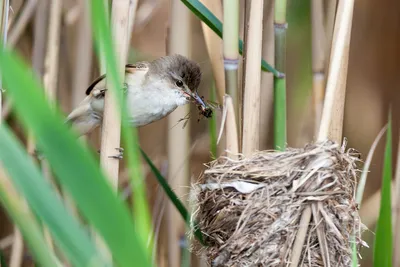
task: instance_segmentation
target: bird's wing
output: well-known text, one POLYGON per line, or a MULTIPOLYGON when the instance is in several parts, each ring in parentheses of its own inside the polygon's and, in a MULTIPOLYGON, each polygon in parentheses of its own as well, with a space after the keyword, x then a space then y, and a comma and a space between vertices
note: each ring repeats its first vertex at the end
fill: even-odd
MULTIPOLYGON (((99 93, 106 88, 106 79, 105 81, 106 74, 103 74, 94 80, 87 89, 86 91, 86 95, 90 95, 91 94, 97 97, 99 93)), ((130 73, 134 75, 135 71, 139 70, 144 71, 142 70, 147 70, 149 66, 149 62, 138 62, 134 64, 126 64, 125 68, 125 72, 126 74, 130 73)))

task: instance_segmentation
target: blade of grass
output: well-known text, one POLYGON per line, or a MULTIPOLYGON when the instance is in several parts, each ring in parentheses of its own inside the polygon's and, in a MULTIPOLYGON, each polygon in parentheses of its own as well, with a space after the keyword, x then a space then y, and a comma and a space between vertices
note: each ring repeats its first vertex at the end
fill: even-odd
POLYGON ((149 266, 143 248, 138 241, 133 223, 130 217, 126 205, 118 198, 108 182, 104 174, 99 168, 93 156, 89 151, 87 146, 77 141, 77 135, 73 134, 63 120, 58 109, 50 107, 44 95, 43 90, 32 73, 17 55, 8 50, 0 53, 0 66, 9 95, 15 105, 15 110, 17 117, 22 123, 26 130, 30 130, 37 141, 38 147, 52 167, 61 186, 68 190, 87 221, 93 225, 103 237, 120 266, 134 266, 138 264, 142 266, 149 266))
POLYGON ((386 143, 384 157, 384 166, 382 179, 381 194, 381 200, 379 216, 377 223, 376 229, 376 233, 374 245, 374 253, 373 262, 375 267, 388 267, 392 266, 392 251, 393 247, 392 240, 392 226, 391 203, 391 190, 392 168, 392 130, 391 113, 389 113, 389 118, 386 139, 386 143))
MULTIPOLYGON (((220 20, 206 7, 202 3, 197 0, 181 0, 196 16, 210 27, 218 36, 222 38, 223 34, 223 26, 220 20)), ((261 68, 263 71, 267 71, 272 73, 278 77, 282 74, 266 62, 265 60, 261 59, 261 68)), ((243 41, 239 39, 239 51, 242 56, 243 50, 243 41)))
MULTIPOLYGON (((0 199, 3 206, 24 237, 30 249, 36 260, 40 263, 42 267, 61 267, 62 265, 54 254, 49 248, 43 236, 40 226, 36 220, 34 215, 27 209, 26 202, 22 200, 13 186, 0 169, 0 199)), ((7 266, 4 255, 0 249, 0 266, 7 266)))
MULTIPOLYGON (((189 227, 190 225, 190 215, 184 205, 173 191, 166 180, 155 166, 150 159, 142 149, 140 149, 141 152, 143 157, 149 166, 155 176, 157 180, 160 184, 169 198, 173 203, 189 227)), ((205 245, 200 228, 199 230, 196 224, 194 226, 195 234, 196 238, 204 245, 205 245)))
POLYGON ((123 100, 122 90, 117 90, 122 88, 122 81, 117 72, 117 62, 112 44, 111 33, 108 23, 105 19, 107 14, 103 2, 95 0, 91 2, 91 20, 94 31, 94 36, 97 52, 100 58, 104 57, 106 63, 107 75, 107 79, 110 79, 110 83, 113 87, 111 91, 115 94, 117 102, 121 108, 120 113, 122 117, 121 121, 122 125, 121 131, 125 147, 125 152, 127 160, 127 165, 130 175, 134 201, 133 202, 134 210, 133 214, 135 221, 136 230, 139 235, 142 242, 147 249, 149 260, 151 257, 153 238, 150 214, 146 198, 144 181, 141 166, 137 132, 136 128, 132 127, 128 124, 126 101, 123 100))
POLYGON ((4 123, 0 128, 0 159, 3 166, 15 184, 18 191, 23 193, 29 205, 45 224, 51 232, 62 250, 75 265, 82 266, 96 266, 97 263, 104 267, 108 264, 101 264, 101 258, 90 238, 83 228, 77 221, 66 209, 62 201, 52 188, 50 182, 42 177, 39 170, 25 152, 21 144, 19 144, 4 123))

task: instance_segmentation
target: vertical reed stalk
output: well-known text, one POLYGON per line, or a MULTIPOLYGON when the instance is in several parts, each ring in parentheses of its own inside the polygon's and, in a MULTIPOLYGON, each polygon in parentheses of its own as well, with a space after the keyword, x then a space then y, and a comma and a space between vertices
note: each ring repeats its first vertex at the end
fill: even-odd
POLYGON ((12 47, 14 47, 17 42, 21 36, 33 15, 38 3, 37 4, 38 0, 30 0, 26 2, 25 2, 22 8, 21 14, 18 19, 14 24, 11 31, 10 32, 8 40, 8 45, 12 47))
POLYGON ((325 56, 325 73, 329 73, 329 56, 331 53, 332 42, 334 29, 335 20, 337 8, 337 1, 339 0, 330 0, 326 2, 328 2, 326 14, 325 27, 325 35, 326 41, 325 46, 326 44, 325 51, 326 55, 325 56))
POLYGON ((226 149, 231 155, 228 154, 228 157, 233 158, 231 159, 237 160, 238 158, 239 148, 238 139, 237 120, 235 117, 235 111, 233 101, 231 96, 227 95, 226 95, 224 99, 224 106, 227 110, 226 125, 225 123, 226 131, 226 149))
MULTIPOLYGON (((224 7, 223 12, 224 16, 223 31, 223 46, 225 77, 226 93, 230 95, 232 99, 233 107, 237 118, 239 114, 238 95, 238 72, 239 54, 238 50, 239 28, 239 0, 224 0, 224 7)), ((235 123, 238 124, 238 121, 235 123)))
MULTIPOLYGON (((0 47, 0 49, 4 49, 5 46, 7 42, 8 25, 9 19, 8 17, 10 5, 9 7, 9 0, 0 0, 0 36, 2 44, 3 47, 0 47)), ((0 75, 0 124, 2 121, 2 94, 3 92, 2 81, 1 72, 0 75)))
MULTIPOLYGON (((266 72, 261 72, 261 95, 260 102, 261 100, 260 121, 260 150, 267 149, 268 143, 268 139, 271 132, 270 125, 270 121, 272 113, 273 107, 273 74, 266 72)), ((274 39, 273 12, 274 8, 273 1, 266 1, 264 4, 264 12, 265 16, 263 22, 263 40, 262 57, 268 62, 273 65, 274 63, 274 39)))
POLYGON ((254 0, 250 2, 249 21, 247 32, 246 43, 245 81, 244 96, 243 118, 247 118, 243 122, 243 142, 242 153, 245 155, 249 155, 259 149, 259 136, 260 128, 259 130, 260 112, 260 91, 261 71, 259 66, 259 62, 261 57, 262 43, 263 2, 264 0, 254 0))
MULTIPOLYGON (((217 96, 219 103, 223 103, 223 98, 225 94, 225 78, 223 60, 223 47, 221 38, 216 34, 202 21, 201 24, 204 36, 209 57, 210 57, 211 65, 213 72, 214 79, 216 84, 217 96)), ((222 2, 213 0, 200 0, 216 17, 222 21, 223 14, 222 7, 222 2)))
MULTIPOLYGON (((190 182, 189 167, 189 161, 188 161, 190 145, 190 122, 185 128, 179 127, 173 127, 179 120, 189 113, 190 109, 190 105, 185 105, 177 108, 168 118, 168 129, 170 129, 168 133, 168 160, 169 164, 168 173, 168 177, 172 188, 175 189, 178 197, 183 197, 188 194, 187 186, 190 182)), ((181 1, 177 0, 171 0, 170 22, 167 42, 167 53, 171 55, 177 53, 187 57, 191 56, 191 18, 191 13, 181 1)), ((185 225, 179 216, 178 210, 170 202, 167 209, 168 229, 169 266, 181 266, 180 240, 185 231, 185 225)))
MULTIPOLYGON (((128 34, 128 39, 127 43, 128 43, 128 49, 129 47, 129 45, 131 41, 133 30, 135 25, 135 21, 137 16, 136 12, 137 10, 138 0, 130 0, 129 11, 129 15, 128 34)), ((128 50, 127 53, 127 60, 129 56, 129 48, 128 50)))
MULTIPOLYGON (((49 29, 47 41, 47 52, 45 57, 44 68, 45 68, 44 81, 45 93, 48 100, 53 107, 55 104, 56 93, 58 81, 59 61, 59 54, 61 21, 62 1, 60 0, 55 0, 50 2, 49 29)), ((50 166, 46 160, 42 160, 41 163, 44 176, 52 182, 52 176, 50 166)), ((50 234, 45 227, 45 235, 50 247, 54 249, 53 241, 50 234)))
MULTIPOLYGON (((101 145, 100 164, 102 168, 108 176, 113 187, 117 190, 118 188, 118 184, 119 166, 120 160, 115 158, 109 157, 118 153, 117 148, 120 148, 121 130, 121 110, 118 104, 118 95, 122 90, 119 88, 114 88, 114 85, 111 79, 106 79, 106 88, 110 88, 113 92, 105 94, 105 98, 101 138, 101 145)), ((111 23, 112 31, 112 38, 116 53, 116 60, 118 68, 118 74, 121 82, 125 80, 125 67, 127 55, 128 34, 129 10, 129 1, 121 0, 113 0, 112 5, 111 23)), ((97 236, 98 243, 100 247, 107 255, 111 257, 108 250, 102 240, 100 236, 97 236)))
POLYGON ((325 86, 325 58, 326 54, 325 49, 326 49, 325 40, 324 21, 323 2, 320 0, 312 0, 311 4, 312 24, 312 60, 313 82, 313 102, 314 124, 314 133, 317 135, 322 113, 324 92, 325 86))
MULTIPOLYGON (((332 51, 328 78, 325 98, 322 117, 318 137, 318 141, 324 141, 328 139, 340 143, 342 138, 343 120, 344 107, 347 71, 349 46, 350 42, 352 20, 353 14, 354 0, 340 0, 336 19, 334 35, 332 43, 332 51)), ((311 219, 311 204, 305 208, 302 214, 301 221, 301 225, 306 226, 299 229, 296 237, 291 260, 291 267, 298 266, 309 223, 311 219)))
MULTIPOLYGON (((72 88, 72 107, 76 107, 81 102, 83 89, 89 85, 92 68, 92 36, 90 20, 89 6, 87 1, 81 0, 78 4, 81 11, 81 15, 78 20, 77 25, 79 25, 77 31, 77 36, 75 46, 75 51, 74 70, 72 88)), ((63 191, 64 198, 66 203, 68 207, 75 216, 79 218, 79 214, 72 199, 66 191, 63 191)), ((81 138, 83 142, 87 138, 83 136, 81 138)))
POLYGON ((286 67, 286 32, 287 28, 286 15, 286 0, 275 0, 274 13, 274 23, 275 45, 275 68, 282 74, 278 77, 274 76, 274 148, 278 150, 285 150, 287 140, 286 125, 286 79, 285 75, 286 67))

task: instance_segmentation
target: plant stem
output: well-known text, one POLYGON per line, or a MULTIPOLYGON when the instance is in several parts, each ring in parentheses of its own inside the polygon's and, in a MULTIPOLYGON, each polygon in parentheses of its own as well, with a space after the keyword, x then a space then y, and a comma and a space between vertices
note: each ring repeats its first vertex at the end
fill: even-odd
MULTIPOLYGON (((190 105, 179 106, 173 113, 168 116, 168 128, 170 129, 168 133, 168 178, 171 182, 172 188, 176 189, 178 197, 185 197, 188 193, 188 186, 190 183, 189 167, 190 143, 190 123, 187 124, 185 128, 179 127, 174 127, 179 119, 183 117, 190 112, 190 105)), ((182 4, 180 0, 171 0, 171 19, 167 42, 168 46, 166 51, 169 55, 178 53, 189 58, 191 54, 191 12, 182 4)), ((181 266, 182 254, 181 256, 180 240, 185 232, 185 224, 180 220, 178 212, 172 203, 168 203, 167 213, 169 262, 169 266, 181 266)))
POLYGON ((323 2, 319 0, 312 0, 311 4, 312 22, 312 59, 313 81, 313 102, 314 124, 314 133, 317 134, 318 133, 319 125, 321 118, 325 85, 325 64, 326 46, 325 44, 326 38, 323 25, 324 25, 323 2))
POLYGON ((260 110, 260 88, 261 72, 259 68, 259 58, 261 57, 262 43, 262 30, 263 8, 263 0, 254 0, 249 3, 250 5, 249 22, 248 31, 245 48, 246 48, 245 77, 244 99, 243 118, 247 118, 243 122, 243 143, 242 152, 244 155, 248 155, 259 149, 259 132, 260 110))
POLYGON ((223 43, 224 50, 223 51, 224 57, 225 79, 226 89, 226 93, 230 95, 232 99, 234 110, 236 117, 236 124, 238 125, 239 114, 238 97, 238 73, 239 53, 237 48, 238 44, 239 34, 239 0, 224 0, 224 6, 223 43))
POLYGON ((279 76, 274 76, 274 148, 278 150, 285 150, 287 140, 286 125, 286 79, 285 75, 286 67, 286 32, 287 28, 286 17, 286 0, 276 0, 274 10, 274 22, 275 44, 275 67, 281 75, 279 76))

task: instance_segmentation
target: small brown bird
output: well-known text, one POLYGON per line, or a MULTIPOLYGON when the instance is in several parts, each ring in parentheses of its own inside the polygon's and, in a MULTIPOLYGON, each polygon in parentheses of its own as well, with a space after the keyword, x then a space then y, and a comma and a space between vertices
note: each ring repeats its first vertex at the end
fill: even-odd
MULTIPOLYGON (((129 121, 132 126, 143 126, 164 118, 179 106, 193 102, 204 111, 209 109, 197 92, 201 79, 202 73, 198 64, 181 55, 172 55, 159 58, 151 62, 139 62, 135 64, 127 64, 125 70, 125 89, 129 121)), ((67 118, 67 123, 70 123, 77 130, 80 135, 86 135, 92 131, 101 124, 103 116, 104 106, 104 97, 106 89, 105 75, 102 75, 91 84, 86 91, 86 98, 71 112, 67 118)))

